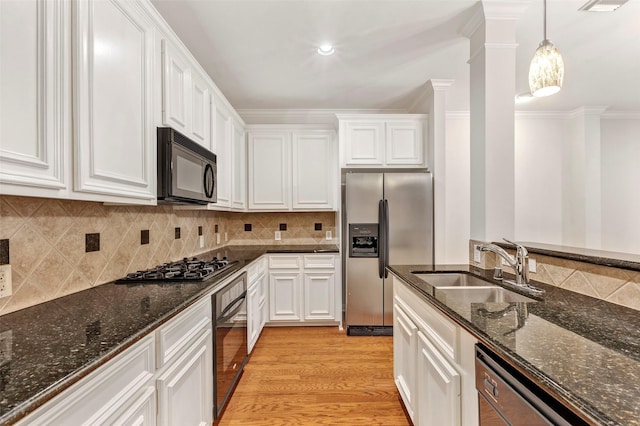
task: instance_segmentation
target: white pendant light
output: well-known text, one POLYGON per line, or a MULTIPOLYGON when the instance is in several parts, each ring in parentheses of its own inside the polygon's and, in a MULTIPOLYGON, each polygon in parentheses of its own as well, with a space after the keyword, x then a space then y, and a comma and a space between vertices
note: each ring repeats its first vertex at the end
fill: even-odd
POLYGON ((564 72, 564 64, 559 51, 546 37, 546 0, 544 0, 544 38, 537 49, 531 62, 529 72, 529 81, 530 91, 533 96, 542 97, 552 95, 560 91, 563 82, 564 72))

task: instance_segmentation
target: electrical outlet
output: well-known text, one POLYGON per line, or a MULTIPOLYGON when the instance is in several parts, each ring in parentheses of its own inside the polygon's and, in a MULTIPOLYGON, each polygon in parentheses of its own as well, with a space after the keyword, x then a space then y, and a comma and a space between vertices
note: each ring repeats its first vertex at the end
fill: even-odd
POLYGON ((536 259, 530 258, 529 259, 528 263, 529 267, 529 272, 533 273, 537 273, 537 263, 536 259))
POLYGON ((199 247, 202 248, 203 248, 205 244, 204 243, 204 237, 205 236, 201 235, 199 237, 199 247))
POLYGON ((215 234, 216 238, 216 244, 220 244, 220 234, 215 234))
POLYGON ((6 331, 0 332, 0 365, 4 365, 6 363, 11 361, 12 357, 12 330, 8 330, 6 331))
POLYGON ((281 239, 281 231, 275 231, 275 239, 276 241, 280 241, 281 239))
POLYGON ((326 240, 332 240, 332 232, 330 231, 326 231, 326 240))
POLYGON ((227 242, 228 240, 228 234, 226 231, 224 234, 224 241, 227 242))
POLYGON ((0 298, 11 296, 12 292, 11 266, 9 263, 4 265, 0 265, 0 298))
POLYGON ((474 245, 473 250, 473 261, 477 263, 480 263, 481 261, 481 252, 479 248, 479 245, 474 245))

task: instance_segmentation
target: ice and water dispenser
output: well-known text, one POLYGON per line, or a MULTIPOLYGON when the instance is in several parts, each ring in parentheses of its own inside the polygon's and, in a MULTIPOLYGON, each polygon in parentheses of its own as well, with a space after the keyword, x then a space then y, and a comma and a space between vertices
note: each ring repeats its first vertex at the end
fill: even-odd
POLYGON ((377 223, 368 223, 364 224, 349 224, 349 257, 367 257, 376 258, 378 257, 379 249, 378 242, 379 244, 378 232, 379 228, 377 223))

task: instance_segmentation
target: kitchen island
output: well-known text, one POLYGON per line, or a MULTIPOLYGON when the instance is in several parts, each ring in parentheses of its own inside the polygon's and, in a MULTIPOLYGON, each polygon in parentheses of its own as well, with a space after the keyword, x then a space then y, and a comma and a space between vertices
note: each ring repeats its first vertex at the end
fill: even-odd
POLYGON ((228 246, 198 255, 203 258, 226 256, 238 262, 221 274, 210 280, 201 282, 138 284, 124 284, 108 283, 12 313, 0 317, 0 335, 7 340, 10 353, 5 355, 0 366, 0 424, 10 424, 19 420, 97 369, 206 296, 213 292, 231 277, 263 255, 271 253, 338 253, 336 245, 278 245, 274 246, 228 246))
POLYGON ((525 312, 505 308, 505 303, 466 303, 444 297, 430 284, 413 273, 458 272, 474 274, 492 281, 492 272, 471 266, 393 265, 388 268, 395 276, 422 296, 426 301, 466 330, 572 410, 585 414, 594 424, 613 425, 640 425, 640 315, 637 311, 541 283, 533 283, 546 291, 543 299, 525 303, 519 308, 525 312), (504 311, 505 315, 486 315, 486 313, 504 311))

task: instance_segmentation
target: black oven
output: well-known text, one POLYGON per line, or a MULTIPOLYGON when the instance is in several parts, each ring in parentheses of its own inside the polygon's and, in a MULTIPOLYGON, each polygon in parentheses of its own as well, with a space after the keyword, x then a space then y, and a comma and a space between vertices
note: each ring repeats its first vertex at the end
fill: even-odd
POLYGON ((218 418, 222 412, 240 377, 248 358, 247 347, 247 327, 246 314, 247 276, 246 271, 212 296, 212 305, 214 316, 214 418, 218 418))
POLYGON ((202 204, 215 203, 217 199, 217 168, 216 155, 172 128, 157 128, 157 190, 159 203, 186 204, 202 204))

